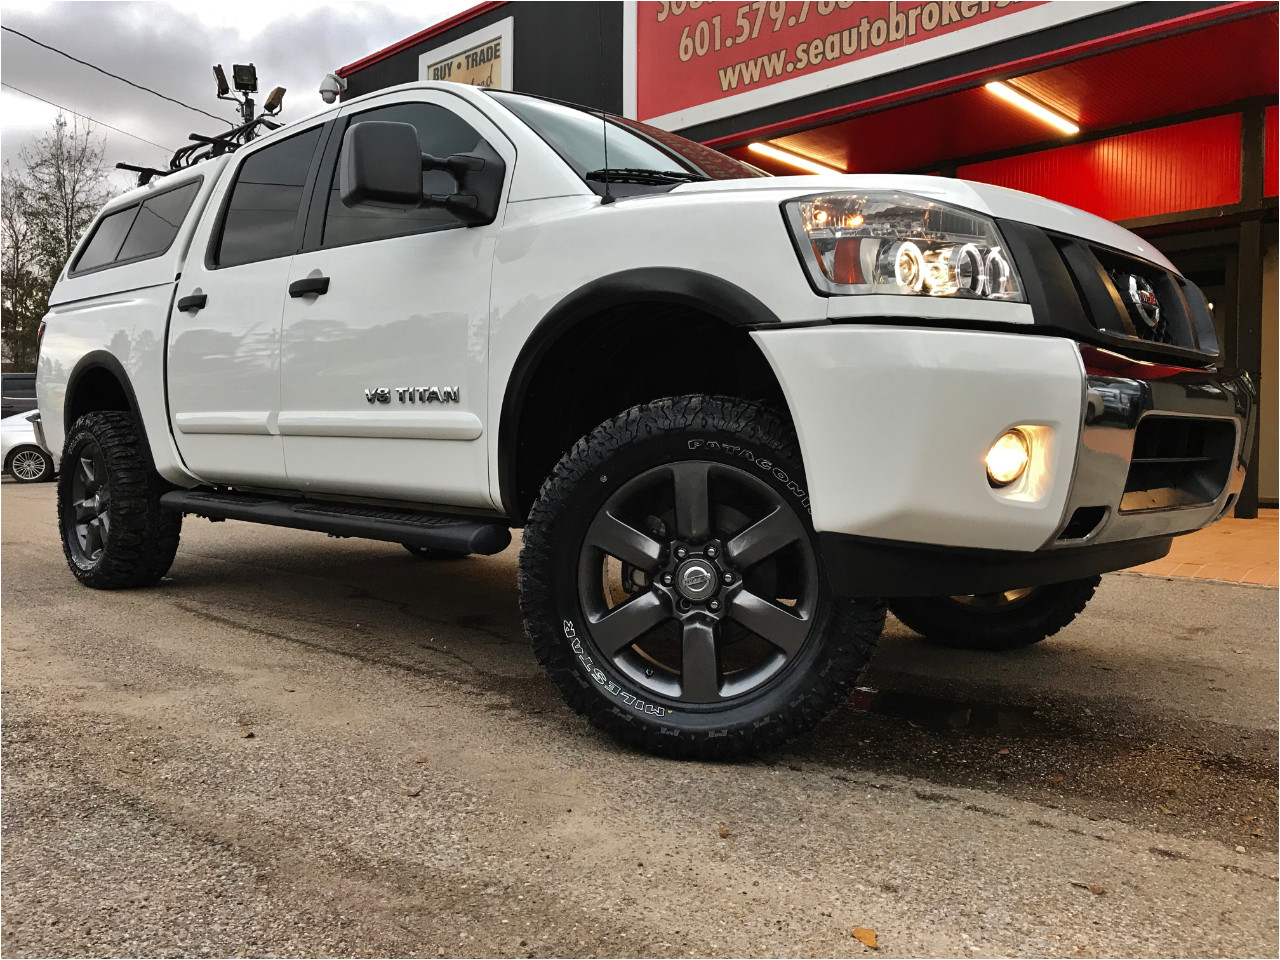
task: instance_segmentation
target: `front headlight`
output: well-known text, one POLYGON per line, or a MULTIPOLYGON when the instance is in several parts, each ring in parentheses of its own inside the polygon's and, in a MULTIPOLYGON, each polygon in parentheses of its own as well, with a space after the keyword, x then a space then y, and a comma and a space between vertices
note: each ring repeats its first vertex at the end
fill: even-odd
POLYGON ((829 294, 901 294, 1024 302, 1022 287, 994 221, 980 214, 929 199, 900 193, 869 192, 826 194, 790 201, 783 206, 805 265, 816 287, 829 294))

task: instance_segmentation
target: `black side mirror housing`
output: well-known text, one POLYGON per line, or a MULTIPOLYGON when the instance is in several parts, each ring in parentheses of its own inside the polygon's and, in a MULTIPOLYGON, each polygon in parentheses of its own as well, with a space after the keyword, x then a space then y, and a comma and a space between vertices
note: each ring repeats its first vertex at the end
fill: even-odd
POLYGON ((350 126, 344 135, 339 180, 341 200, 346 207, 365 205, 385 208, 410 209, 422 206, 422 156, 415 128, 406 122, 367 121, 350 126))
POLYGON ((443 208, 468 227, 492 223, 496 218, 505 176, 505 162, 488 144, 482 143, 475 152, 441 158, 421 153, 415 128, 411 124, 385 121, 367 121, 350 126, 344 137, 339 175, 340 196, 344 206, 364 205, 397 209, 409 209, 422 206, 443 208), (454 180, 457 188, 453 194, 424 195, 422 191, 422 171, 445 170, 454 180))

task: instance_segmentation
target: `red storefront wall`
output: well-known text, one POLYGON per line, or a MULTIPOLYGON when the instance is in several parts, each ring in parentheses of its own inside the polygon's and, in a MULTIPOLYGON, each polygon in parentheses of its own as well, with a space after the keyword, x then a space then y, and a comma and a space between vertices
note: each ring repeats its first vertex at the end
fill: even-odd
MULTIPOLYGON (((1229 114, 1001 159, 958 167, 956 177, 994 184, 1033 193, 1088 210, 1107 219, 1121 221, 1229 205, 1240 202, 1242 116, 1238 114, 1229 114)), ((1275 161, 1270 159, 1271 194, 1275 194, 1275 161)), ((1274 132, 1275 108, 1269 110, 1269 121, 1274 132)))

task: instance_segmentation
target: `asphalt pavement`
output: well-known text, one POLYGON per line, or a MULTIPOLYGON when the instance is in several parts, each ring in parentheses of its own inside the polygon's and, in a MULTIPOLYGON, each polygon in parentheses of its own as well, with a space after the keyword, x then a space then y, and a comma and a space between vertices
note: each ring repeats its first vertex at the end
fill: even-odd
POLYGON ((421 561, 395 545, 188 518, 172 575, 155 590, 94 593, 67 572, 54 527, 54 486, 3 483, 0 493, 0 713, 3 719, 0 950, 4 956, 656 955, 867 956, 867 929, 884 956, 1277 956, 1277 589, 1111 574, 1084 615, 1054 640, 1007 655, 932 648, 893 620, 856 696, 829 721, 782 753, 734 765, 663 761, 618 747, 562 706, 525 644, 516 605, 515 552, 451 562, 421 561))

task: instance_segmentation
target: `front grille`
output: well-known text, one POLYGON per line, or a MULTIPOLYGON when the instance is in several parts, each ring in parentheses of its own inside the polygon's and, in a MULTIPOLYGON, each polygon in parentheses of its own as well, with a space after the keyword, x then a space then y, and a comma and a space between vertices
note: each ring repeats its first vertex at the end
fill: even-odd
POLYGON ((1230 475, 1236 440, 1236 425, 1229 420, 1152 415, 1141 419, 1135 433, 1132 458, 1120 509, 1124 513, 1194 506, 1214 502, 1223 491, 1230 475))
POLYGON ((1109 337, 1212 355, 1217 353, 1217 341, 1207 303, 1202 293, 1195 285, 1158 265, 1109 248, 1087 243, 1077 238, 1058 235, 1051 239, 1066 267, 1088 322, 1099 332, 1109 337))
POLYGON ((1189 333, 1177 285, 1169 274, 1151 264, 1118 256, 1110 252, 1094 248, 1093 252, 1103 266, 1125 311, 1134 336, 1144 341, 1181 346, 1193 346, 1189 336, 1174 338, 1174 326, 1179 327, 1179 333, 1189 333))

